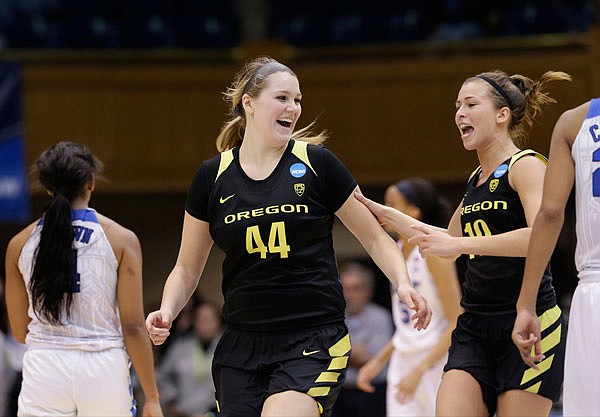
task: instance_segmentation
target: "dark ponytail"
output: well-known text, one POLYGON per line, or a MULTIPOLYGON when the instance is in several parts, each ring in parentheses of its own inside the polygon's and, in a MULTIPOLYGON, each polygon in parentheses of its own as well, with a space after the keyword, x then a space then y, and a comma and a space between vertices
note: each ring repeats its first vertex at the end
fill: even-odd
POLYGON ((32 276, 29 285, 31 293, 33 309, 38 318, 47 320, 49 323, 57 325, 62 323, 61 314, 64 308, 69 319, 73 295, 72 291, 74 270, 74 258, 72 246, 74 235, 71 223, 71 203, 75 198, 85 196, 85 186, 95 175, 99 175, 102 169, 102 163, 92 155, 87 146, 71 142, 60 142, 44 151, 34 165, 33 170, 37 173, 39 181, 46 189, 52 198, 43 211, 41 238, 35 254, 32 276))
POLYGON ((399 181, 394 185, 408 202, 416 206, 421 211, 421 221, 431 225, 446 228, 452 215, 452 207, 449 201, 441 195, 436 187, 428 180, 421 178, 410 178, 399 181))

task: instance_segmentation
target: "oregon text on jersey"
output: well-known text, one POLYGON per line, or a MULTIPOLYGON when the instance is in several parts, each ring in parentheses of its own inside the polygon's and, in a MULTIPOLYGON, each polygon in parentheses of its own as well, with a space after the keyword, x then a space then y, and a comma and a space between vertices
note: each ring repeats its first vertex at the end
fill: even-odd
POLYGON ((308 205, 304 204, 284 204, 280 205, 273 205, 265 207, 261 207, 250 210, 247 210, 236 213, 228 214, 224 217, 224 223, 229 224, 244 219, 248 219, 256 217, 260 217, 266 215, 271 215, 281 213, 302 213, 309 214, 308 205))
POLYGON ((508 210, 508 201, 496 200, 493 201, 487 200, 486 201, 478 202, 464 206, 462 207, 461 211, 461 215, 463 214, 480 211, 481 210, 488 210, 492 209, 497 210, 508 210))

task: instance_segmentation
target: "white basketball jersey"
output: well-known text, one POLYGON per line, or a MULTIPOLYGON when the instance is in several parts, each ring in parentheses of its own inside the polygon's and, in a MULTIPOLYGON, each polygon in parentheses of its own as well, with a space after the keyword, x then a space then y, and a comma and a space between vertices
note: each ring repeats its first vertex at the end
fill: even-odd
POLYGON ((577 242, 575 256, 576 269, 581 273, 587 271, 600 271, 600 265, 600 99, 592 99, 589 111, 581 127, 572 147, 572 156, 575 163, 576 221, 576 228, 577 242))
POLYGON ((63 325, 52 325, 39 319, 33 311, 29 283, 33 269, 35 252, 38 245, 43 224, 43 218, 36 226, 24 246, 19 257, 18 265, 28 290, 30 305, 28 313, 31 319, 26 342, 29 348, 53 348, 78 349, 92 351, 124 347, 124 343, 116 297, 118 263, 112 248, 101 226, 93 209, 84 209, 71 211, 72 222, 75 238, 73 244, 73 255, 76 260, 76 270, 74 274, 71 313, 68 321, 64 310, 61 316, 63 325))
POLYGON ((397 295, 396 289, 392 287, 391 295, 392 299, 392 313, 396 330, 392 339, 395 350, 406 353, 421 351, 430 348, 436 344, 448 325, 448 321, 442 306, 435 281, 427 266, 426 260, 421 257, 416 246, 406 259, 408 273, 414 286, 427 301, 432 310, 432 319, 427 329, 419 331, 413 328, 413 324, 410 319, 412 313, 397 295))

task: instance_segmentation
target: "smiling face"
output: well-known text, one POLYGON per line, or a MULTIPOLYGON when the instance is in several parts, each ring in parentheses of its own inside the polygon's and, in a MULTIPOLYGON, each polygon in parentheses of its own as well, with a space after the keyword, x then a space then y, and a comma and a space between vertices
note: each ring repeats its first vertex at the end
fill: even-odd
POLYGON ((256 98, 246 94, 242 98, 247 120, 246 132, 255 134, 269 142, 276 142, 278 145, 288 143, 297 122, 301 114, 301 100, 302 96, 297 78, 288 72, 281 71, 271 74, 266 78, 264 87, 256 98))
POLYGON ((479 148, 490 140, 493 139, 498 132, 498 116, 501 109, 497 109, 494 104, 490 94, 489 85, 483 80, 476 79, 463 84, 458 94, 456 105, 455 122, 460 132, 460 137, 466 150, 474 150, 479 148))

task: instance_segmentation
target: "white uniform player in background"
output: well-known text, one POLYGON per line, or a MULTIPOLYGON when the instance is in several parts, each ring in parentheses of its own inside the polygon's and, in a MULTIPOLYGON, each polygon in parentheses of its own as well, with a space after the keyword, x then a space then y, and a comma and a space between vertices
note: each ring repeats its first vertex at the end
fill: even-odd
POLYGON ((41 218, 18 233, 9 243, 6 258, 6 295, 9 318, 15 338, 28 346, 23 361, 23 379, 18 408, 18 416, 119 416, 136 415, 136 403, 131 390, 129 367, 130 357, 140 379, 145 395, 144 415, 153 416, 162 415, 155 381, 152 350, 145 331, 142 302, 141 249, 135 234, 88 207, 96 176, 101 172, 101 162, 94 157, 86 146, 68 142, 60 142, 43 152, 35 166, 40 182, 46 188, 51 199, 41 218))
MULTIPOLYGON (((426 330, 418 331, 412 326, 409 311, 392 289, 392 311, 395 328, 395 332, 391 341, 371 360, 360 369, 357 381, 358 387, 369 393, 374 389, 370 382, 389 361, 387 376, 387 416, 434 416, 436 397, 448 351, 451 333, 461 311, 460 304, 460 290, 454 262, 435 257, 422 258, 417 247, 407 242, 404 236, 398 242, 406 260, 408 272, 414 287, 427 299, 432 310, 432 321, 426 330)), ((419 178, 411 178, 399 182, 387 188, 385 195, 385 204, 426 223, 442 226, 446 225, 451 214, 450 207, 430 182, 419 178)))
POLYGON ((600 313, 598 301, 600 297, 600 99, 596 98, 563 113, 555 125, 552 137, 549 162, 545 178, 542 204, 534 224, 529 245, 521 295, 517 305, 517 316, 513 333, 513 340, 519 349, 523 360, 531 367, 537 369, 537 363, 542 359, 540 343, 540 326, 535 309, 535 298, 544 267, 551 257, 564 221, 564 210, 574 182, 576 201, 576 228, 577 242, 575 258, 579 281, 573 295, 570 309, 567 338, 563 392, 563 416, 600 416, 600 397, 597 384, 600 371, 600 313))

